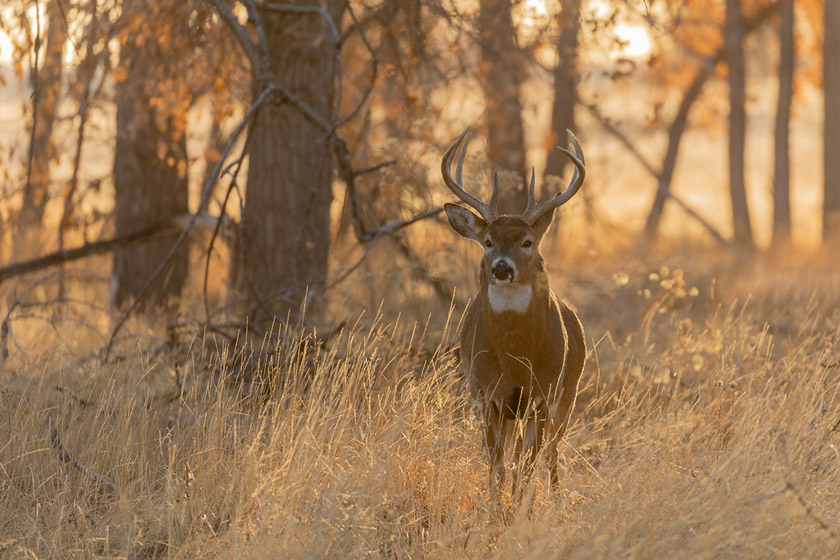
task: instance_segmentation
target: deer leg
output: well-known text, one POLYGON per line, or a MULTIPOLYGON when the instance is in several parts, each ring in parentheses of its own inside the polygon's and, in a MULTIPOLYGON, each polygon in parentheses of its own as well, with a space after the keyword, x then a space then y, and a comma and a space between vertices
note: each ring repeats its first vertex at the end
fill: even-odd
POLYGON ((512 496, 516 496, 518 489, 521 476, 521 459, 523 446, 525 423, 527 423, 527 419, 518 419, 513 422, 514 439, 513 460, 515 467, 513 475, 511 492, 512 496))
POLYGON ((485 444, 487 449, 490 466, 489 473, 489 485, 491 498, 495 503, 500 503, 499 489, 504 483, 505 473, 503 460, 506 436, 505 431, 505 420, 497 404, 491 402, 486 406, 484 415, 485 433, 485 444))
POLYGON ((547 417, 544 405, 540 405, 537 409, 532 411, 524 420, 520 443, 520 449, 525 451, 524 457, 521 462, 517 459, 518 468, 514 485, 513 494, 517 495, 517 487, 522 492, 532 476, 535 469, 537 458, 543 442, 547 417))
POLYGON ((576 395, 574 391, 563 391, 554 411, 550 416, 551 425, 549 429, 549 433, 551 437, 549 444, 548 452, 551 486, 556 489, 559 485, 558 465, 560 444, 563 438, 569 423, 572 411, 574 407, 576 395))

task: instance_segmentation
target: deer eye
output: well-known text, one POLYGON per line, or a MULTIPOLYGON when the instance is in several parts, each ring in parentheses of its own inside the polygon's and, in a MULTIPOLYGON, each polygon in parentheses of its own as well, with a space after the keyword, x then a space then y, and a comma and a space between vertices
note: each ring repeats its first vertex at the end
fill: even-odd
POLYGON ((521 246, 524 248, 530 248, 532 245, 532 241, 530 240, 525 240, 522 244, 521 246))
POLYGON ((491 248, 493 245, 491 240, 490 239, 486 239, 484 243, 484 246, 488 248, 491 248))

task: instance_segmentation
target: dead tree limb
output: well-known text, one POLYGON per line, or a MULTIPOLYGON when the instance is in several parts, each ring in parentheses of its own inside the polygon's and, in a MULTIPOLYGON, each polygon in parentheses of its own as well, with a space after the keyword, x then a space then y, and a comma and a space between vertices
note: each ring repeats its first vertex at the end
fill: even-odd
POLYGON ((39 92, 39 58, 41 42, 40 6, 36 0, 35 4, 36 34, 34 45, 34 55, 32 70, 33 94, 32 93, 33 105, 33 121, 30 137, 26 181, 25 192, 31 191, 31 183, 32 169, 34 157, 37 123, 39 92))
POLYGON ((403 228, 436 215, 443 211, 443 207, 437 207, 422 212, 409 219, 393 221, 383 226, 374 232, 370 232, 372 235, 367 244, 363 254, 353 265, 346 269, 331 283, 327 287, 328 290, 344 280, 362 264, 369 254, 373 247, 383 236, 391 234, 403 228))
POLYGON ((51 445, 58 453, 60 458, 63 462, 68 463, 81 472, 116 493, 120 491, 119 487, 107 478, 97 473, 87 466, 74 456, 65 448, 60 439, 57 429, 52 426, 52 417, 48 418, 48 428, 50 431, 50 441, 51 445))
POLYGON ((70 262, 87 257, 106 253, 136 243, 144 242, 163 234, 170 233, 190 217, 181 215, 145 228, 106 240, 87 243, 77 248, 60 250, 34 259, 24 261, 0 268, 0 282, 28 273, 70 262))
MULTIPOLYGON (((680 198, 671 192, 669 187, 676 160, 676 150, 670 150, 672 144, 669 140, 669 148, 661 171, 657 171, 644 155, 640 152, 626 135, 608 119, 602 115, 596 106, 584 103, 583 105, 603 127, 607 131, 618 139, 647 171, 657 180, 657 196, 661 195, 662 200, 671 199, 687 213, 705 228, 713 238, 726 249, 732 249, 732 244, 719 231, 680 198)), ((685 125, 684 119, 679 134, 681 135, 685 125)))

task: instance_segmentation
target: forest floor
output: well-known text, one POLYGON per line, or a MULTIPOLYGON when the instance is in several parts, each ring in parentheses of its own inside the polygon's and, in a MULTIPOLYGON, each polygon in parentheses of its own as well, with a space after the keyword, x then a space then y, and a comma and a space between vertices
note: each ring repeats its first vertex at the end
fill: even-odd
POLYGON ((11 357, 0 379, 0 557, 58 558, 829 558, 840 550, 840 277, 831 258, 815 255, 781 263, 765 257, 745 263, 707 251, 698 255, 583 259, 553 274, 554 289, 575 305, 586 328, 589 355, 571 428, 561 444, 561 484, 552 490, 543 460, 521 505, 504 492, 502 512, 494 511, 487 494, 487 465, 478 421, 457 368, 457 312, 415 325, 385 310, 328 333, 280 328, 261 345, 231 349, 206 332, 158 353, 130 349, 108 362, 77 358, 40 326, 41 349, 26 360, 11 357))

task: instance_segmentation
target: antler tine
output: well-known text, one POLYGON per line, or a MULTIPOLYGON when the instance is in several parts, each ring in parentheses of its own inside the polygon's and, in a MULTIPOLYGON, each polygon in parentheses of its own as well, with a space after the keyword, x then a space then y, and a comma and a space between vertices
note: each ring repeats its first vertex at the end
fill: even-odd
POLYGON ((494 217, 498 216, 497 206, 498 198, 500 190, 500 184, 498 172, 494 170, 494 184, 492 193, 489 205, 489 210, 490 214, 494 217))
POLYGON ((528 196, 526 209, 523 215, 527 215, 534 207, 536 203, 535 200, 535 171, 533 166, 528 191, 528 196))
POLYGON ((443 179, 447 186, 459 199, 479 212, 484 220, 490 222, 496 217, 495 204, 498 187, 494 187, 494 193, 489 206, 465 191, 462 181, 462 170, 471 134, 470 127, 467 127, 449 147, 444 154, 441 164, 441 171, 443 179), (456 167, 456 177, 453 181, 451 173, 452 159, 466 137, 466 141, 460 151, 456 167))
POLYGON ((471 139, 472 133, 471 129, 467 126, 466 131, 467 133, 464 139, 456 165, 456 182, 463 187, 463 181, 462 176, 463 166, 469 143, 471 139))
POLYGON ((567 188, 556 195, 550 200, 540 203, 534 203, 533 186, 533 177, 529 193, 529 202, 528 207, 522 217, 523 221, 532 224, 540 217, 564 204, 574 196, 580 188, 585 178, 585 159, 581 148, 575 136, 570 130, 565 129, 570 139, 570 144, 574 149, 574 153, 567 149, 558 146, 557 149, 564 153, 572 162, 575 167, 573 176, 567 188))

